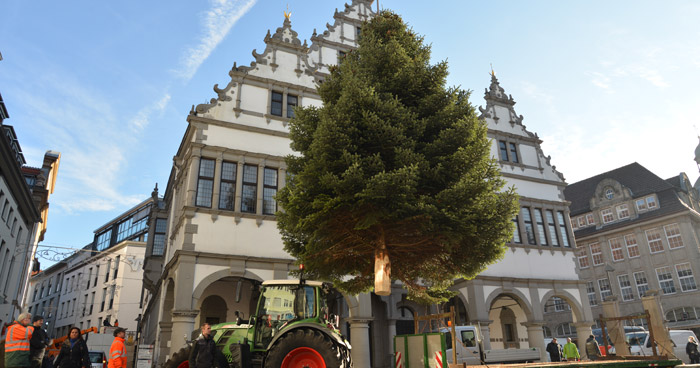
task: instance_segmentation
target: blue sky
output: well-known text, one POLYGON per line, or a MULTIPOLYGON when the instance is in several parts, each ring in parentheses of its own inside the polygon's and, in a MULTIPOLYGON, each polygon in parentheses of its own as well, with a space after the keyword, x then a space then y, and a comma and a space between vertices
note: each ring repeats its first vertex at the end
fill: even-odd
MULTIPOLYGON (((0 89, 11 118, 5 122, 14 126, 29 165, 40 165, 45 150, 61 151, 62 157, 56 189, 50 201, 49 223, 44 246, 78 248, 92 241, 94 230, 149 196, 156 181, 163 192, 175 154, 186 127, 186 117, 192 105, 206 102, 214 96, 213 84, 226 85, 232 64, 249 65, 253 50, 263 51, 265 33, 281 26, 287 5, 292 13, 292 25, 302 39, 308 39, 315 28, 322 32, 337 8, 343 9, 343 0, 237 0, 156 2, 123 0, 119 2, 101 1, 46 2, 5 0, 0 12, 0 89)), ((433 1, 383 0, 379 6, 397 11, 433 48, 433 60, 448 59, 450 70, 449 84, 473 90, 472 103, 482 105, 484 88, 488 87, 491 63, 504 89, 517 101, 516 111, 524 116, 523 123, 543 140, 543 150, 570 183, 637 161, 664 179, 685 171, 693 182, 699 175, 693 159, 700 123, 700 1, 616 1, 433 1)))

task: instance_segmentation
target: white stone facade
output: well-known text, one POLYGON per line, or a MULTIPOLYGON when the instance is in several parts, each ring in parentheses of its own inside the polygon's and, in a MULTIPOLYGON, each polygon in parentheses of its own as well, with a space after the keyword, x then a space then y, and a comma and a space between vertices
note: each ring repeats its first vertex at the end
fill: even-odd
MULTIPOLYGON (((310 44, 299 40, 288 19, 274 32, 265 37, 265 50, 261 53, 254 52, 255 60, 248 66, 235 66, 229 73, 231 80, 223 89, 215 85, 216 98, 193 109, 187 119, 189 125, 176 155, 161 209, 151 216, 167 220, 164 251, 150 242, 147 251, 145 283, 150 291, 142 325, 142 343, 156 345, 155 362, 162 364, 185 344, 184 338, 206 321, 215 323, 234 320, 236 310, 248 317, 255 309, 250 291, 252 285, 264 280, 288 278, 294 260, 284 250, 274 217, 276 206, 269 196, 284 186, 286 171, 284 156, 291 154, 287 124, 294 105, 318 106, 322 103, 315 90, 316 84, 327 76, 328 64, 335 64, 341 55, 355 47, 360 25, 374 14, 369 0, 355 0, 333 16, 334 22, 321 33, 312 35, 310 44)), ((526 220, 518 218, 520 240, 510 244, 506 257, 473 280, 457 280, 454 289, 459 295, 450 302, 457 307, 460 323, 479 323, 492 347, 535 346, 543 347, 544 304, 553 296, 561 297, 571 305, 582 334, 590 333, 592 320, 583 288, 576 275, 572 248, 574 243, 568 219, 568 208, 562 194, 565 182, 541 151, 539 138, 526 130, 512 108, 514 102, 504 95, 494 78, 483 115, 489 126, 489 137, 493 139, 493 156, 499 160, 499 140, 515 144, 520 163, 500 159, 504 175, 521 195, 521 205, 533 211, 552 211, 554 228, 550 230, 547 223, 541 235, 530 232, 536 244, 527 244, 526 220), (506 317, 516 340, 503 341, 502 318, 496 311, 510 310, 506 317)), ((407 300, 401 286, 395 283, 392 296, 382 297, 372 294, 344 295, 335 310, 340 314, 343 333, 350 335, 354 364, 358 367, 391 367, 392 337, 412 325, 412 315, 438 311, 418 306, 407 300)))

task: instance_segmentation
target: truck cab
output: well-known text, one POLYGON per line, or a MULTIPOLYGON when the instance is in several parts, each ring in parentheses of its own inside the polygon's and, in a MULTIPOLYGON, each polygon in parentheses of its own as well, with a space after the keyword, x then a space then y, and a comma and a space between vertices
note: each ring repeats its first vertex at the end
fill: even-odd
MULTIPOLYGON (((457 360, 457 364, 477 365, 499 363, 520 363, 538 361, 540 360, 540 353, 538 348, 520 349, 484 349, 481 335, 478 326, 466 325, 464 326, 455 326, 456 341, 455 341, 457 360)), ((451 329, 442 329, 441 332, 445 335, 447 361, 453 364, 451 333, 451 329)))

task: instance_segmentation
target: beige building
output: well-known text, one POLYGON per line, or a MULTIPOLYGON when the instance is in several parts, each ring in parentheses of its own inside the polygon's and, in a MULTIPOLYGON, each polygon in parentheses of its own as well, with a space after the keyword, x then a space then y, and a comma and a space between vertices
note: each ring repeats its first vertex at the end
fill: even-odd
POLYGON ((577 269, 586 286, 587 295, 594 317, 602 313, 601 301, 614 296, 619 302, 621 314, 625 316, 643 313, 641 298, 648 290, 658 289, 668 328, 693 329, 700 333, 700 291, 697 285, 697 276, 700 271, 700 196, 684 172, 665 181, 636 162, 570 185, 565 191, 566 199, 571 201, 571 219, 577 242, 577 269))
MULTIPOLYGON (((253 52, 255 59, 248 67, 235 65, 229 72, 231 79, 225 87, 215 86, 216 98, 192 109, 162 200, 153 192, 158 205, 153 208, 144 272, 147 302, 140 328, 140 343, 156 345, 154 361, 159 365, 180 350, 202 322, 215 323, 234 320, 237 310, 246 318, 255 310, 254 286, 268 279, 287 279, 294 266, 292 257, 285 252, 274 214, 278 208, 273 196, 284 186, 286 171, 284 157, 292 153, 287 126, 296 106, 321 106, 315 87, 328 75, 328 67, 356 46, 363 22, 373 16, 372 0, 355 0, 336 13, 327 27, 302 43, 288 18, 274 31, 264 37, 264 50, 253 52)), ((448 304, 457 307, 459 323, 480 324, 489 348, 513 348, 544 347, 545 306, 557 297, 569 305, 575 322, 574 329, 579 336, 587 336, 593 323, 584 288, 574 269, 573 235, 569 222, 568 203, 563 199, 564 179, 542 152, 538 136, 526 129, 513 107, 515 103, 493 75, 481 110, 492 140, 491 154, 500 162, 504 177, 521 194, 521 214, 513 220, 518 230, 504 258, 473 280, 457 280, 453 289, 459 294, 448 304)), ((391 296, 380 297, 374 294, 339 295, 331 312, 341 316, 341 331, 350 338, 354 363, 358 367, 391 367, 394 334, 412 332, 413 315, 438 312, 437 307, 425 308, 407 300, 405 290, 396 282, 391 296)))

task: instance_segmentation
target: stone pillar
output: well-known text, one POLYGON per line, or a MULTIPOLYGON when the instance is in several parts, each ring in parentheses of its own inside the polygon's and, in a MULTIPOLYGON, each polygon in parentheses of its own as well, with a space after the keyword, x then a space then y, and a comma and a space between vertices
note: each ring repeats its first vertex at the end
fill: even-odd
POLYGON ((176 353, 178 351, 191 339, 191 335, 195 328, 195 319, 199 312, 196 310, 173 310, 172 315, 172 330, 170 343, 172 344, 170 349, 171 355, 176 353))
POLYGON ((156 366, 160 366, 164 363, 169 359, 171 355, 169 355, 170 349, 170 340, 172 329, 172 323, 168 322, 159 322, 159 328, 160 332, 156 335, 158 352, 157 353, 157 362, 156 366))
POLYGON ((671 358, 675 357, 673 347, 673 343, 670 338, 669 333, 664 323, 665 317, 659 301, 659 290, 648 290, 645 296, 642 297, 642 303, 645 310, 649 312, 650 316, 649 327, 653 336, 657 343, 657 355, 667 355, 671 358))
POLYGON ((586 341, 592 333, 592 329, 591 326, 595 323, 592 321, 586 321, 582 322, 578 322, 573 325, 576 327, 577 340, 579 353, 582 359, 586 359, 586 348, 585 350, 586 341))
POLYGON ((369 320, 363 319, 355 319, 350 320, 351 340, 352 351, 351 352, 353 362, 356 367, 371 368, 370 351, 369 326, 369 320))
POLYGON ((388 340, 389 338, 388 352, 391 357, 391 359, 393 359, 394 353, 394 338, 396 335, 396 319, 390 319, 386 322, 388 322, 388 340))
POLYGON ((193 153, 189 169, 188 178, 189 181, 186 188, 187 192, 186 197, 186 206, 195 206, 198 177, 199 175, 200 157, 201 151, 196 152, 198 153, 193 153))
MULTIPOLYGON (((625 340, 624 325, 623 321, 610 321, 606 323, 606 330, 609 337, 615 347, 615 354, 619 356, 626 356, 630 355, 629 348, 625 340)), ((616 296, 606 298, 602 303, 602 307, 603 317, 610 318, 620 317, 619 304, 616 296)))
POLYGON ((536 321, 532 322, 525 322, 520 324, 525 326, 527 330, 528 339, 530 348, 535 347, 539 349, 541 361, 547 361, 546 352, 544 342, 544 336, 543 327, 545 323, 542 321, 536 321))

